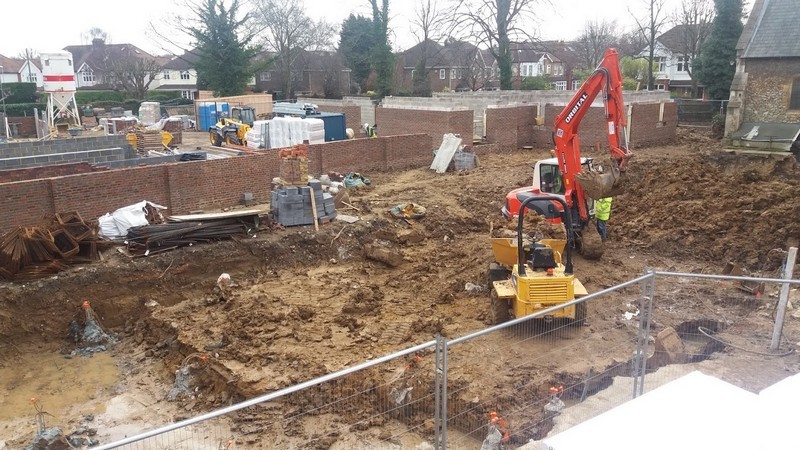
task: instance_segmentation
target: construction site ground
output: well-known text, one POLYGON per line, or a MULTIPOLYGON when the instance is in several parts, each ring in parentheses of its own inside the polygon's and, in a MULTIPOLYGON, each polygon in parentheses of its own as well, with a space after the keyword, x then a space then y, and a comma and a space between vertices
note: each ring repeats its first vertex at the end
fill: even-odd
MULTIPOLYGON (((0 448, 20 448, 32 441, 36 428, 32 397, 48 412, 47 422, 70 432, 78 428, 93 429, 104 443, 310 379, 430 340, 438 333, 452 339, 489 326, 489 293, 470 294, 465 285, 486 286, 486 268, 491 261, 490 230, 506 226, 499 213, 507 191, 530 183, 534 161, 551 156, 545 149, 481 156, 479 168, 465 172, 437 174, 427 168, 367 175, 372 186, 349 191, 349 204, 338 212, 360 217, 358 223, 331 222, 317 232, 310 226, 260 232, 257 236, 193 246, 142 258, 129 258, 111 248, 101 262, 75 267, 54 277, 22 284, 0 283, 0 448), (103 326, 120 340, 107 352, 64 358, 75 346, 69 335, 69 323, 83 315, 82 301, 89 300, 103 326), (183 359, 195 352, 208 355, 208 368, 196 380, 192 395, 171 402, 165 399, 183 359), (425 206, 425 218, 398 222, 388 210, 403 201, 425 206), (394 266, 364 257, 367 245, 385 251, 394 266), (221 273, 229 273, 234 284, 225 294, 214 288, 221 273)), ((575 274, 591 293, 637 277, 646 267, 677 272, 722 273, 728 261, 765 276, 777 276, 786 254, 774 250, 797 246, 800 239, 800 171, 793 157, 731 154, 701 132, 681 130, 677 142, 663 147, 638 149, 627 174, 627 192, 614 199, 606 252, 599 262, 575 256, 575 274)), ((453 385, 482 403, 515 395, 515 379, 540 379, 543 386, 630 358, 630 337, 635 336, 636 320, 609 333, 627 312, 624 303, 612 300, 590 303, 589 325, 571 330, 564 340, 595 332, 603 339, 585 339, 578 352, 523 371, 503 372, 504 361, 519 357, 521 350, 503 351, 505 333, 496 333, 460 350, 472 363, 453 370, 453 385)), ((319 415, 297 427, 258 429, 259 417, 230 417, 238 448, 360 448, 369 443, 376 448, 414 448, 431 439, 432 415, 421 414, 405 422, 384 420, 329 437, 318 434, 327 422, 345 424, 360 420, 360 411, 349 409, 337 415, 319 415), (397 431, 411 424, 415 433, 397 431)), ((734 302, 724 302, 730 286, 705 284, 705 288, 660 297, 655 311, 669 310, 676 324, 724 317, 739 338, 760 343, 769 341, 776 286, 757 298, 737 291, 734 302), (713 308, 699 308, 706 297, 714 299, 713 308)), ((755 392, 800 370, 799 356, 769 357, 725 347, 694 367, 755 392)), ((788 311, 783 350, 800 341, 800 318, 788 311)), ((264 408, 265 420, 282 416, 281 409, 264 408)), ((525 350, 534 352, 549 344, 533 340, 525 350)), ((554 232, 533 219, 530 226, 554 232)))

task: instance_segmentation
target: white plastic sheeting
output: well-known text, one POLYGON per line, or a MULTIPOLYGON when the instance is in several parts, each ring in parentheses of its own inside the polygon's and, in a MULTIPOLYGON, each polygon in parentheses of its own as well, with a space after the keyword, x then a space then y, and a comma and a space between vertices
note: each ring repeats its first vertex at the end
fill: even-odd
POLYGON ((142 124, 147 127, 152 125, 156 123, 161 119, 160 104, 159 102, 144 102, 140 105, 139 114, 139 119, 142 124))
POLYGON ((307 140, 311 144, 324 143, 324 123, 321 119, 290 117, 276 117, 270 121, 268 130, 269 148, 283 148, 301 144, 307 140))
POLYGON ((100 235, 109 239, 114 239, 127 236, 128 229, 132 227, 146 225, 149 223, 146 218, 145 210, 145 206, 149 205, 157 209, 167 209, 166 207, 147 201, 143 201, 138 203, 124 207, 118 209, 112 213, 108 213, 98 219, 100 228, 100 235))
POLYGON ((270 120, 259 120, 255 121, 250 131, 247 132, 245 138, 247 142, 247 146, 250 148, 259 149, 269 148, 269 128, 270 120))

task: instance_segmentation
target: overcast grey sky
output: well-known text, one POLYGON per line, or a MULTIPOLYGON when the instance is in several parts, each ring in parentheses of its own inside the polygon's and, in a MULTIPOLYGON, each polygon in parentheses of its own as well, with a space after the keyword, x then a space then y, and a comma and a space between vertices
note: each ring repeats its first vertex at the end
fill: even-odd
MULTIPOLYGON (((173 17, 190 17, 193 13, 183 6, 183 0, 137 0, 130 2, 104 2, 37 0, 18 1, 2 0, 2 26, 0 30, 0 54, 11 57, 18 55, 26 48, 32 48, 40 52, 57 50, 69 45, 81 44, 83 35, 92 27, 99 27, 108 33, 114 43, 132 43, 151 53, 164 54, 169 50, 180 52, 176 48, 160 44, 148 27, 151 22, 156 24, 160 32, 178 39, 185 39, 170 26, 174 21, 173 17)), ((525 24, 541 39, 569 39, 577 37, 586 21, 600 19, 617 20, 619 28, 630 29, 633 25, 628 9, 643 11, 644 0, 553 0, 539 6, 538 23, 525 24)), ((308 14, 315 19, 323 18, 338 25, 352 12, 371 16, 368 0, 297 0, 304 3, 308 14)), ((409 25, 417 0, 390 0, 391 26, 394 32, 393 43, 396 49, 404 49, 416 44, 409 25)), ((680 5, 681 0, 666 0, 668 9, 673 10, 680 5)), ((442 4, 450 0, 438 0, 442 4)))

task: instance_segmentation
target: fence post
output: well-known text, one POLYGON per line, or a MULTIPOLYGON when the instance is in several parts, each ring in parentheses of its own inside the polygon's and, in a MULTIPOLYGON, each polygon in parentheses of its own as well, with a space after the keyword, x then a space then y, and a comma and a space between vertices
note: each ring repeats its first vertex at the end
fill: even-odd
POLYGON ((438 333, 435 338, 436 342, 435 347, 435 412, 434 423, 435 433, 434 446, 436 450, 440 450, 440 434, 441 414, 440 403, 441 399, 440 395, 441 369, 441 360, 440 362, 441 354, 440 347, 441 341, 441 337, 438 333))
MULTIPOLYGON (((779 348, 786 308, 787 307, 790 284, 785 282, 781 288, 779 300, 777 307, 775 323, 770 350, 775 351, 779 348)), ((797 258, 798 247, 790 247, 787 257, 782 278, 788 280, 792 279, 795 261, 797 258)))
POLYGON ((448 392, 447 385, 447 366, 448 352, 447 339, 445 336, 442 340, 442 406, 441 404, 442 412, 441 411, 442 418, 441 423, 442 427, 441 438, 441 450, 447 450, 447 420, 448 422, 447 405, 448 392))
POLYGON ((636 352, 634 356, 634 360, 633 377, 634 381, 632 399, 643 393, 643 388, 646 371, 646 363, 648 352, 648 344, 650 329, 654 291, 655 275, 651 269, 645 269, 645 275, 650 274, 650 277, 643 281, 642 288, 642 296, 639 314, 639 329, 636 352))

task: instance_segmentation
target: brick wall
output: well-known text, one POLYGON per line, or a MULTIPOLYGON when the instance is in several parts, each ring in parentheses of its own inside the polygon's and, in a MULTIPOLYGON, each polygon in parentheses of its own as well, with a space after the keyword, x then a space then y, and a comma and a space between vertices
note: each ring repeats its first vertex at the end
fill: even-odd
POLYGON ((743 122, 767 122, 790 123, 800 122, 800 110, 789 110, 789 102, 793 81, 800 72, 800 58, 787 58, 783 59, 746 59, 747 84, 745 89, 743 122))
POLYGON ((634 151, 638 148, 652 146, 664 145, 673 141, 675 137, 677 126, 677 104, 673 102, 664 103, 663 121, 660 121, 660 109, 661 107, 659 103, 637 103, 632 106, 630 130, 630 134, 631 146, 634 151))
POLYGON ((381 107, 376 109, 376 121, 379 135, 387 136, 422 133, 428 134, 435 143, 440 143, 443 135, 447 133, 460 134, 466 141, 470 142, 473 134, 473 112, 469 110, 448 111, 415 109, 387 108, 381 107))
MULTIPOLYGON (((243 192, 252 192, 257 203, 269 202, 272 178, 278 176, 279 159, 275 150, 263 150, 251 155, 224 159, 138 167, 0 184, 0 207, 4 214, 0 215, 0 233, 12 227, 38 225, 45 216, 56 212, 77 211, 85 218, 97 217, 120 207, 144 200, 153 201, 169 208, 168 214, 185 214, 193 210, 222 208, 238 204, 243 192)), ((429 135, 416 134, 334 142, 309 146, 311 162, 310 169, 314 175, 328 172, 371 171, 424 166, 431 163, 433 143, 429 135)))
POLYGON ((357 105, 343 105, 339 106, 325 105, 320 105, 318 108, 320 112, 337 113, 345 113, 346 127, 353 129, 355 136, 359 136, 359 131, 362 125, 361 107, 357 105))
MULTIPOLYGON (((8 121, 10 125, 16 124, 16 132, 17 134, 13 137, 32 138, 37 137, 36 128, 36 123, 34 117, 8 117, 8 121)), ((13 132, 13 125, 12 130, 13 132)))
POLYGON ((0 170, 0 184, 4 183, 55 177, 85 173, 104 170, 108 169, 105 167, 98 167, 86 162, 79 163, 59 164, 60 165, 34 167, 21 169, 16 169, 0 170))
POLYGON ((534 132, 535 118, 538 114, 538 107, 535 105, 524 105, 520 106, 499 108, 486 108, 486 134, 487 142, 497 144, 504 148, 511 149, 515 149, 530 145, 535 145, 535 138, 536 136, 534 132))

